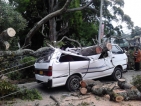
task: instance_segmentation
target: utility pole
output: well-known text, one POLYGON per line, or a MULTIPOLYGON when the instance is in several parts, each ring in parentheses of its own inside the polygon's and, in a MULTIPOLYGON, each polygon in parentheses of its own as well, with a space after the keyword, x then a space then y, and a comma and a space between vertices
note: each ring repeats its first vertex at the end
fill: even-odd
POLYGON ((102 10, 103 4, 103 0, 101 0, 100 11, 100 16, 99 27, 98 40, 100 44, 101 42, 101 37, 102 25, 102 10))

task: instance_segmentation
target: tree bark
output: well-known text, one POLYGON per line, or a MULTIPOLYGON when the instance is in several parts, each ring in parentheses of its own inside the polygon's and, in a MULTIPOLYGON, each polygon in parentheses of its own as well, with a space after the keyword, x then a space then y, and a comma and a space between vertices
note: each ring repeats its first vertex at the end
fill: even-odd
POLYGON ((13 28, 9 28, 5 30, 0 34, 0 50, 8 50, 10 46, 10 45, 7 41, 11 38, 15 36, 16 32, 13 28))
MULTIPOLYGON (((56 41, 56 37, 57 33, 56 28, 56 22, 55 17, 54 17, 50 19, 49 22, 50 30, 49 28, 49 32, 50 40, 53 41, 51 42, 56 41)), ((49 13, 55 12, 54 11, 54 5, 56 5, 54 0, 50 0, 49 3, 49 13)))
POLYGON ((138 89, 134 89, 132 90, 125 90, 127 91, 124 90, 123 92, 119 92, 117 93, 113 92, 109 93, 110 97, 110 100, 118 102, 121 102, 123 100, 141 100, 141 94, 138 89))
POLYGON ((63 14, 67 9, 69 5, 72 0, 67 0, 64 6, 60 9, 56 11, 51 13, 46 16, 41 20, 38 22, 37 23, 29 32, 26 37, 24 46, 28 45, 29 43, 30 45, 31 39, 32 37, 37 30, 45 23, 50 19, 59 15, 63 14))
POLYGON ((0 51, 0 56, 18 56, 27 54, 30 55, 37 57, 41 55, 41 53, 46 52, 51 52, 49 51, 54 49, 48 47, 44 47, 42 48, 41 48, 35 51, 30 49, 20 49, 16 51, 0 51))
POLYGON ((79 11, 86 8, 87 7, 92 3, 92 1, 90 2, 86 5, 82 7, 74 9, 69 9, 69 11, 67 11, 67 9, 69 5, 72 0, 67 0, 64 6, 60 9, 56 11, 51 13, 46 16, 41 20, 38 22, 37 23, 29 32, 26 37, 25 42, 23 46, 23 47, 29 44, 31 44, 31 39, 35 32, 45 23, 52 18, 62 14, 66 12, 79 11))
POLYGON ((104 43, 100 45, 95 45, 90 47, 84 48, 81 50, 82 55, 84 56, 88 56, 102 53, 103 52, 107 51, 112 49, 112 45, 109 43, 104 43))
POLYGON ((91 90, 93 94, 100 96, 104 96, 106 93, 107 95, 110 90, 110 88, 97 85, 95 86, 93 86, 91 90))
POLYGON ((10 46, 10 44, 6 41, 0 40, 0 50, 8 50, 10 46))
POLYGON ((80 86, 83 88, 91 87, 91 88, 96 85, 101 85, 103 84, 99 81, 89 80, 83 80, 81 81, 80 82, 80 86))
POLYGON ((10 44, 6 41, 3 42, 5 50, 8 50, 10 46, 10 44))
POLYGON ((136 87, 131 84, 128 83, 124 80, 126 79, 119 79, 118 82, 118 86, 122 89, 136 89, 136 87))

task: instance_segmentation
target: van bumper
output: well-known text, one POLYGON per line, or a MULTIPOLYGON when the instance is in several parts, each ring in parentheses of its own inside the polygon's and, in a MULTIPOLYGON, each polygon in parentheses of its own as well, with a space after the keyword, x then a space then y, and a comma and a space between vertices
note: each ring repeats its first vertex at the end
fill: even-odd
POLYGON ((49 88, 52 88, 52 80, 48 80, 48 82, 45 82, 37 80, 36 79, 37 83, 40 83, 44 85, 49 88))

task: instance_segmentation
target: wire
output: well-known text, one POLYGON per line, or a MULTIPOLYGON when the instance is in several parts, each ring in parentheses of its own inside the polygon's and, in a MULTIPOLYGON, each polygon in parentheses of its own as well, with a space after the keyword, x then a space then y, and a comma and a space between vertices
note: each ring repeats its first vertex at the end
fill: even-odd
POLYGON ((23 64, 17 65, 10 68, 5 69, 1 71, 0 72, 0 73, 7 70, 20 66, 24 65, 31 62, 36 61, 34 60, 27 62, 23 64))
POLYGON ((1 75, 6 75, 10 73, 11 73, 24 69, 34 66, 35 65, 31 65, 26 67, 13 71, 3 74, 1 75))

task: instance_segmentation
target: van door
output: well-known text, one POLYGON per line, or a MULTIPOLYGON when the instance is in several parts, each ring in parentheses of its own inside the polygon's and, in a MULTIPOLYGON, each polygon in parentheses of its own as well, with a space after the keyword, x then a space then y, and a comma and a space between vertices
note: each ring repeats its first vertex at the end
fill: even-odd
POLYGON ((98 78, 112 74, 111 73, 112 67, 110 66, 112 66, 110 61, 111 59, 109 58, 111 58, 108 53, 109 52, 105 51, 101 53, 98 59, 91 59, 88 72, 87 73, 85 77, 88 79, 93 79, 98 78))
POLYGON ((125 66, 123 65, 127 65, 126 63, 127 59, 126 61, 127 57, 126 55, 120 47, 116 45, 112 45, 112 62, 114 66, 120 65, 125 66))
POLYGON ((64 85, 65 84, 67 79, 69 76, 69 63, 67 59, 66 60, 66 55, 65 54, 61 54, 60 58, 56 59, 55 60, 53 64, 53 86, 57 86, 64 85))
POLYGON ((68 55, 71 59, 71 61, 69 63, 70 69, 70 73, 69 74, 71 75, 75 73, 80 73, 82 76, 83 78, 84 72, 85 74, 88 70, 90 59, 86 57, 82 57, 73 55, 68 55))

